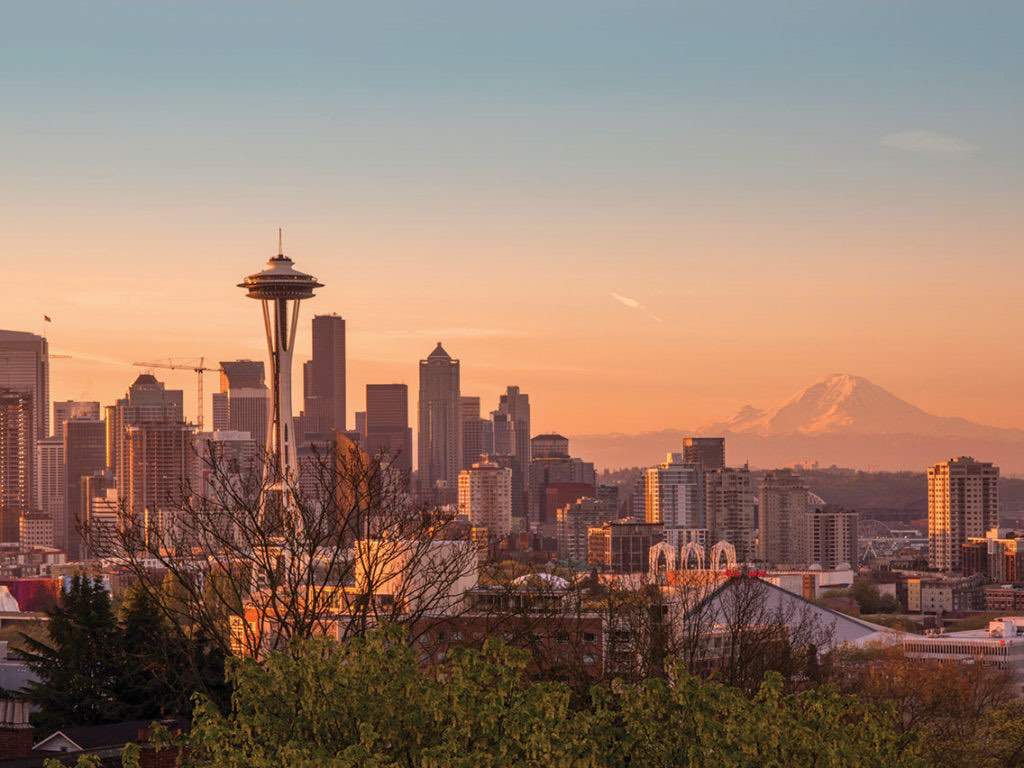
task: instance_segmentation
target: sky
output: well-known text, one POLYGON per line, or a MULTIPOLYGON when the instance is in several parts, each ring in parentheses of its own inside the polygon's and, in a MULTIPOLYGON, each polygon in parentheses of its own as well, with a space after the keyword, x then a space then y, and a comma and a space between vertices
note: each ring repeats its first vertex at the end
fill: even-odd
MULTIPOLYGON (((527 2, 91 2, 23 3, 7 7, 0 31, 0 226, 4 292, 0 328, 48 332, 52 352, 51 397, 113 400, 136 376, 131 362, 203 356, 208 361, 264 355, 260 311, 235 285, 276 253, 276 228, 284 227, 285 252, 327 286, 304 307, 297 357, 308 356, 310 313, 338 312, 348 321, 349 412, 362 408, 365 383, 407 382, 415 405, 417 363, 440 340, 462 363, 462 389, 492 407, 508 383, 530 394, 535 429, 581 434, 697 426, 730 416, 745 403, 770 407, 831 372, 859 374, 930 411, 1024 429, 1021 244, 1023 237, 1024 6, 1018 2, 527 2)), ((194 407, 195 374, 166 372, 160 378, 186 390, 186 408, 194 407)))

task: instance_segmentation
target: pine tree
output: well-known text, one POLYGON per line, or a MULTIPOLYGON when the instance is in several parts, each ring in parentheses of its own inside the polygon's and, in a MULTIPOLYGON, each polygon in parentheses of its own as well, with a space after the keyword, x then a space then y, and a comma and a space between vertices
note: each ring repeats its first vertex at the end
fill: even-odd
POLYGON ((45 643, 23 634, 27 650, 23 652, 26 660, 39 679, 25 687, 27 698, 41 709, 33 718, 38 727, 50 727, 118 721, 123 718, 123 707, 118 693, 124 667, 118 626, 109 595, 99 580, 76 575, 59 603, 49 611, 48 631, 50 642, 45 643))

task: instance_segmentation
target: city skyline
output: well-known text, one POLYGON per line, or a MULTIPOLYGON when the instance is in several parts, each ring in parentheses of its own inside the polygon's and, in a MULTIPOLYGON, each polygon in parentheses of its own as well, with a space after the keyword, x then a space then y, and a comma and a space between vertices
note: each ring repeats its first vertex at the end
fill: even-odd
MULTIPOLYGON (((369 382, 416 383, 416 363, 438 339, 465 364, 464 390, 484 394, 517 384, 535 399, 535 429, 572 434, 690 427, 729 417, 743 404, 772 405, 827 374, 844 370, 878 382, 931 412, 1024 429, 1024 405, 1016 395, 1024 366, 1002 343, 1020 331, 1021 274, 1013 266, 1022 232, 1014 202, 1022 197, 1019 137, 1022 54, 1010 31, 1019 27, 1020 8, 998 2, 984 15, 947 3, 772 9, 741 3, 742 12, 653 4, 640 14, 615 4, 588 4, 585 24, 572 4, 546 11, 543 28, 520 11, 450 6, 433 14, 359 9, 350 18, 321 5, 322 22, 267 7, 240 17, 210 9, 68 9, 53 19, 28 6, 16 9, 0 50, 7 105, 0 197, 9 216, 6 327, 39 332, 46 313, 53 352, 73 356, 53 363, 54 399, 115 399, 135 372, 100 362, 205 356, 209 360, 260 357, 262 342, 230 293, 233 280, 273 253, 273 230, 285 227, 285 248, 325 282, 316 312, 337 312, 347 321, 349 419, 369 382)), ((168 374, 169 386, 191 388, 189 375, 168 374)), ((307 335, 296 356, 311 354, 307 335)))

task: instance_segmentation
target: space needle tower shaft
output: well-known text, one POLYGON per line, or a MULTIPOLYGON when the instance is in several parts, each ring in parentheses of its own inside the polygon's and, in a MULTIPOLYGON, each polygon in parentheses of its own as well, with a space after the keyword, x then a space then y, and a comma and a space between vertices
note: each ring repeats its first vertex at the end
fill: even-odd
POLYGON ((279 229, 279 253, 268 261, 266 269, 245 278, 238 286, 247 290, 247 297, 261 301, 268 350, 270 377, 270 398, 264 468, 264 492, 275 492, 283 508, 291 508, 291 494, 298 467, 297 448, 292 413, 291 373, 293 351, 296 336, 300 302, 314 296, 314 290, 323 286, 314 277, 295 270, 291 259, 283 254, 279 229))

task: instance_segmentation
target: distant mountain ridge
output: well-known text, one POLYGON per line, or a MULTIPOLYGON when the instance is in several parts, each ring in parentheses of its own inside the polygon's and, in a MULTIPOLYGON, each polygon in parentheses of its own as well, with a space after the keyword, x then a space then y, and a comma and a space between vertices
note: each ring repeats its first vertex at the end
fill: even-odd
POLYGON ((834 374, 805 388, 777 408, 765 410, 747 404, 727 421, 711 423, 692 431, 676 429, 632 435, 585 435, 572 438, 573 453, 608 468, 647 464, 660 460, 668 450, 677 450, 683 436, 689 434, 726 436, 728 463, 766 467, 814 463, 878 470, 919 469, 953 455, 970 455, 999 464, 1004 473, 1024 473, 1024 430, 982 425, 962 418, 933 415, 862 377, 849 374, 834 374))
POLYGON ((724 432, 766 435, 818 435, 844 433, 885 435, 890 434, 909 434, 940 437, 1004 437, 1024 440, 1024 431, 981 425, 962 418, 938 416, 928 413, 864 378, 849 374, 834 374, 804 389, 778 408, 766 411, 747 405, 728 421, 709 424, 697 430, 703 434, 724 432))

